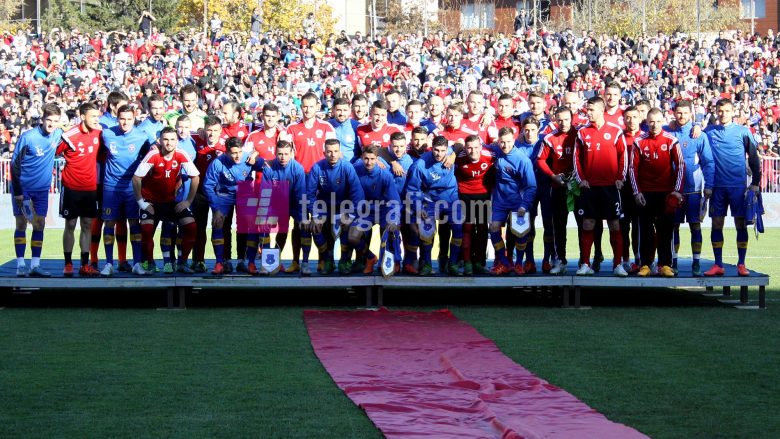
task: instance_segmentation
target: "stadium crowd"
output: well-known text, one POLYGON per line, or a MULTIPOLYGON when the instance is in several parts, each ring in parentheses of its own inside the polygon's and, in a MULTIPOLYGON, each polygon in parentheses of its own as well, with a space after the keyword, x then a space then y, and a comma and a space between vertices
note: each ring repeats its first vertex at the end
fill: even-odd
MULTIPOLYGON (((384 35, 375 40, 342 32, 319 38, 310 30, 293 38, 279 33, 165 33, 56 31, 36 37, 5 34, 0 42, 2 157, 11 159, 6 187, 14 198, 18 274, 46 276, 39 263, 54 156, 63 156, 61 214, 66 220, 64 274, 73 275, 74 228, 81 222, 81 276, 112 275, 116 269, 144 275, 158 270, 153 260, 155 226, 162 221, 163 272, 204 272, 208 214, 212 212, 211 239, 217 261, 211 273, 265 273, 254 259, 271 246, 267 230, 236 233, 235 252, 232 240, 237 180, 252 179, 288 182, 294 261, 282 271, 311 274, 308 259, 312 241, 319 249, 318 273, 372 273, 379 257, 369 248, 372 224, 403 237, 404 255, 396 255, 394 271, 430 275, 434 234, 439 234, 439 269, 451 275, 536 273, 533 251, 533 216, 541 214, 544 226, 543 272, 558 274, 566 271, 566 216, 575 210, 581 247, 577 275, 600 270, 602 220, 607 220, 615 275, 675 275, 680 222, 691 225, 695 275, 722 275, 723 220, 729 207, 737 220, 738 274, 746 275, 747 234, 742 199, 747 188, 757 192, 762 176, 759 156, 777 156, 780 109, 780 37, 724 32, 703 46, 687 35, 656 35, 633 38, 531 28, 517 35, 384 35), (713 220, 712 243, 717 263, 704 273, 698 265, 702 242, 699 225, 707 199, 713 220), (368 215, 341 212, 332 205, 318 212, 315 201, 332 199, 374 206, 368 215), (31 267, 24 260, 27 222, 33 223, 31 267), (492 268, 486 267, 486 245, 491 241, 497 258, 492 268), (106 262, 98 272, 98 246, 102 238, 106 262), (342 259, 335 264, 333 244, 339 237, 342 259), (132 265, 125 256, 128 234, 132 245, 132 265), (114 267, 113 244, 118 244, 118 262, 114 267)), ((275 246, 282 249, 288 236, 278 233, 275 246)))

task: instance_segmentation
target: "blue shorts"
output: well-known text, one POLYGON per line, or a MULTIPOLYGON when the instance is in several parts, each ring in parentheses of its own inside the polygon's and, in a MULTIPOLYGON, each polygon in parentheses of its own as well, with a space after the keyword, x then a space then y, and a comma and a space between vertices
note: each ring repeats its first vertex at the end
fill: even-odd
MULTIPOLYGON (((23 189, 22 194, 25 200, 30 199, 32 202, 35 215, 44 217, 48 214, 49 196, 49 190, 37 191, 24 191, 23 189)), ((12 194, 12 206, 14 216, 22 216, 23 213, 14 199, 12 194)))
POLYGON ((211 207, 213 211, 217 211, 221 213, 226 217, 232 214, 233 210, 235 206, 235 203, 232 203, 228 200, 218 200, 217 202, 211 203, 211 207))
POLYGON ((699 193, 695 193, 691 194, 684 194, 683 207, 675 211, 675 220, 676 224, 681 224, 685 222, 692 224, 700 223, 701 221, 699 216, 701 203, 703 196, 699 193))
POLYGON ((403 216, 396 216, 398 212, 393 212, 388 208, 383 208, 385 209, 373 210, 367 215, 363 216, 358 216, 350 226, 355 227, 360 231, 363 232, 369 231, 374 224, 379 224, 380 228, 384 229, 389 221, 391 219, 400 224, 400 221, 403 216))
POLYGON ((497 203, 492 203, 491 216, 491 222, 495 222, 506 223, 508 220, 510 214, 518 210, 520 206, 519 204, 516 206, 510 206, 497 203))
POLYGON ((105 221, 115 221, 121 219, 138 219, 140 210, 134 195, 133 191, 117 191, 104 188, 103 192, 102 213, 102 219, 105 221))
POLYGON ((725 217, 728 209, 730 209, 732 217, 745 217, 745 192, 747 188, 744 185, 743 187, 713 188, 713 192, 710 201, 709 211, 710 217, 725 217))

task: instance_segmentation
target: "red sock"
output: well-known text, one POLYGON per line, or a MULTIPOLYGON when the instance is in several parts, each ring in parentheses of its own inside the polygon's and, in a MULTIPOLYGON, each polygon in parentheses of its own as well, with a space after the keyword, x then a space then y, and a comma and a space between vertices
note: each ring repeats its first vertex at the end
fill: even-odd
POLYGON ((581 259, 582 263, 590 265, 591 248, 592 248, 594 240, 594 230, 585 230, 583 229, 581 233, 581 253, 582 251, 581 259))
POLYGON ((186 261, 194 245, 197 231, 196 230, 196 225, 194 222, 183 226, 181 226, 183 230, 182 245, 182 250, 181 261, 186 261))
POLYGON ((90 256, 90 262, 94 264, 98 264, 98 251, 102 235, 103 221, 99 218, 95 218, 92 223, 91 227, 90 256))
POLYGON ((144 261, 153 261, 154 243, 153 239, 155 230, 154 224, 141 224, 142 240, 142 255, 144 261))
POLYGON ((116 223, 115 232, 115 241, 117 246, 118 256, 119 263, 126 262, 127 258, 127 236, 128 232, 126 220, 121 220, 116 223))
POLYGON ((464 262, 471 263, 471 251, 472 235, 474 227, 473 224, 463 224, 463 234, 461 252, 462 257, 464 262))
POLYGON ((613 261, 613 268, 618 265, 621 264, 622 260, 623 240, 621 230, 615 231, 610 230, 610 243, 614 254, 613 261))

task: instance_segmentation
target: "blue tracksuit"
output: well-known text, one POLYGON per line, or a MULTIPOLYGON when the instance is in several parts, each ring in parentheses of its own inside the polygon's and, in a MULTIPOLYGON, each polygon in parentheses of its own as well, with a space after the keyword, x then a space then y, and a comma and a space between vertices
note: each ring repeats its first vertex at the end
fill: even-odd
POLYGON ((747 127, 735 123, 731 123, 725 126, 719 125, 710 125, 705 129, 712 151, 714 162, 713 188, 738 187, 745 188, 747 179, 746 169, 744 165, 745 155, 749 155, 749 164, 752 171, 752 184, 756 185, 760 184, 760 162, 756 150, 756 142, 754 137, 747 127))
POLYGON ((454 170, 454 166, 448 169, 444 167, 442 163, 435 160, 431 152, 425 152, 408 170, 407 195, 412 202, 410 206, 412 215, 416 214, 421 204, 429 214, 433 213, 434 203, 441 201, 438 207, 440 212, 446 211, 453 214, 453 208, 457 209, 458 204, 458 188, 454 170))
POLYGON ((307 212, 311 212, 313 216, 321 217, 327 213, 333 214, 341 213, 339 205, 346 200, 352 201, 353 210, 364 197, 363 191, 354 168, 348 161, 341 159, 335 165, 331 166, 326 159, 322 159, 313 166, 309 173, 307 180, 307 196, 305 208, 307 212), (315 203, 315 201, 324 201, 326 211, 322 210, 322 203, 315 203))
POLYGON ((239 181, 249 181, 253 180, 252 171, 262 171, 264 163, 263 159, 258 157, 254 165, 245 164, 248 154, 244 153, 239 163, 235 163, 231 157, 227 154, 223 154, 216 158, 208 167, 203 185, 204 191, 210 206, 214 209, 218 210, 224 214, 228 214, 236 202, 236 194, 239 181))
POLYGON ((497 145, 488 146, 494 154, 496 159, 494 166, 496 171, 495 176, 496 180, 492 194, 492 221, 504 222, 511 211, 523 208, 529 211, 536 194, 537 187, 532 164, 529 158, 517 147, 505 155, 497 145))
POLYGON ((263 169, 263 181, 277 182, 278 181, 285 181, 289 182, 289 193, 290 201, 289 205, 290 215, 296 221, 300 222, 302 218, 301 205, 301 201, 306 190, 306 176, 303 167, 297 161, 292 160, 284 167, 280 165, 277 159, 269 163, 269 166, 263 169))
POLYGON ((359 208, 358 217, 362 219, 371 219, 372 223, 376 223, 375 219, 378 214, 380 216, 379 221, 380 226, 384 227, 388 221, 395 224, 400 224, 400 196, 393 175, 386 169, 382 169, 377 165, 371 171, 367 170, 362 160, 354 164, 356 173, 364 193, 364 204, 368 203, 368 206, 359 208), (361 215, 366 212, 369 215, 361 215))

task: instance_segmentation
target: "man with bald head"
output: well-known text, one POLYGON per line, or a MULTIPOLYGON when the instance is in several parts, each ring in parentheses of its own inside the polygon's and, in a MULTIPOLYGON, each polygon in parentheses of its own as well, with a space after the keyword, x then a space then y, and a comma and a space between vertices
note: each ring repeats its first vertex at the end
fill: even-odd
POLYGON ((568 108, 572 114, 572 127, 577 129, 583 126, 589 122, 587 115, 582 112, 582 103, 578 92, 566 92, 563 98, 562 105, 568 108))

